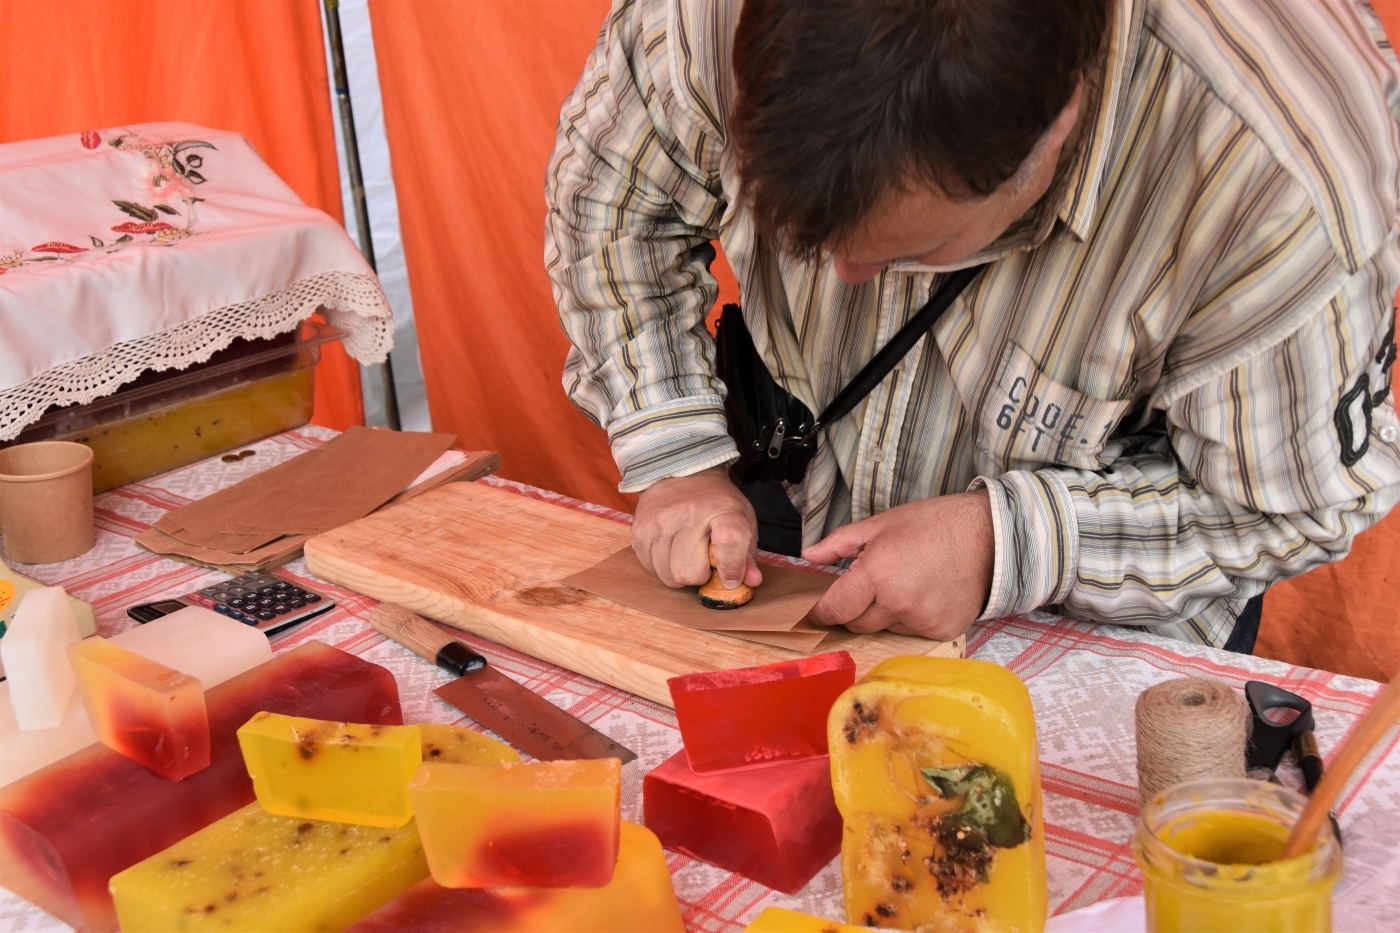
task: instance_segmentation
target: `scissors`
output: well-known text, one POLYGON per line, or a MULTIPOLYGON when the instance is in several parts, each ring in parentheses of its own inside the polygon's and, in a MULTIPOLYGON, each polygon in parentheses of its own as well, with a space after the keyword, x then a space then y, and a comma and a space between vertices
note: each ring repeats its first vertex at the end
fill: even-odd
MULTIPOLYGON (((1245 686, 1245 694, 1252 712, 1251 733, 1246 749, 1246 767, 1250 776, 1280 784, 1276 770, 1286 752, 1291 749, 1295 760, 1303 774, 1307 790, 1310 795, 1321 780, 1323 773, 1323 762, 1314 734, 1315 722, 1310 702, 1298 695, 1261 681, 1248 681, 1245 686), (1269 712, 1280 709, 1293 710, 1298 714, 1285 722, 1281 721, 1287 714, 1269 717, 1269 712)), ((1329 814, 1334 832, 1340 845, 1342 839, 1341 830, 1335 814, 1329 814)))

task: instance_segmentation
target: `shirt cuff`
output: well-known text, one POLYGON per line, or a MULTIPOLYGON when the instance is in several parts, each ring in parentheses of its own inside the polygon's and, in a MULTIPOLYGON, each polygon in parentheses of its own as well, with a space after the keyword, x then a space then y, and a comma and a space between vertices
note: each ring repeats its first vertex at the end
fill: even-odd
POLYGON ((1034 471, 1014 471, 995 477, 978 476, 968 489, 988 489, 995 540, 995 564, 989 599, 979 621, 1022 613, 1065 601, 1075 578, 1079 551, 1078 525, 1073 498, 1063 479, 1054 470, 1034 471))
POLYGON ((629 493, 642 491, 664 478, 690 475, 712 467, 726 465, 739 459, 737 448, 728 432, 722 398, 717 395, 705 395, 668 402, 643 409, 611 423, 608 428, 611 450, 623 477, 618 490, 629 493))

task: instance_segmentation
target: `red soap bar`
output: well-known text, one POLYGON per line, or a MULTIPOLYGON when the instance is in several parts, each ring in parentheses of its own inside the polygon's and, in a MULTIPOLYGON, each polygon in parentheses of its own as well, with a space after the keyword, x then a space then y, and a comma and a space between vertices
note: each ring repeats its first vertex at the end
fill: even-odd
POLYGON ((827 754, 827 716, 837 697, 855 682, 855 665, 848 652, 840 651, 750 668, 684 675, 667 680, 690 767, 697 772, 712 772, 772 762, 809 758, 827 754))
POLYGON ((688 767, 685 752, 679 752, 643 778, 644 820, 665 846, 790 894, 798 891, 841 851, 842 821, 834 801, 828 756, 824 756, 716 774, 697 774, 688 767))
POLYGON ((314 640, 208 690, 205 695, 208 712, 211 762, 209 766, 177 783, 98 743, 0 788, 0 884, 70 924, 91 931, 114 930, 118 924, 108 885, 110 877, 255 800, 235 731, 257 712, 266 711, 330 720, 391 725, 402 724, 397 687, 390 671, 314 640))

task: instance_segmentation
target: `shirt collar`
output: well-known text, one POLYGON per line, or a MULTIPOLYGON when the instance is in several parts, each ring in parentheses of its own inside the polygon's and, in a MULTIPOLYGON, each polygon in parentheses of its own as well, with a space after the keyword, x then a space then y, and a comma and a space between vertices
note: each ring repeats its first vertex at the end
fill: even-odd
POLYGON ((1143 0, 1117 0, 1112 9, 1105 67, 1092 123, 1087 127, 1086 137, 1068 171, 1068 178, 1057 215, 1069 231, 1082 241, 1092 230, 1121 117, 1124 112, 1142 31, 1146 4, 1143 0))

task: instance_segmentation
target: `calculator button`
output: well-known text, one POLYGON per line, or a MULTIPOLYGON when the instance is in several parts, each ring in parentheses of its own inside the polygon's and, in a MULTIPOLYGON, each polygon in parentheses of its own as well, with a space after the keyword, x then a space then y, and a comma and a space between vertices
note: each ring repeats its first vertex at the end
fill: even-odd
POLYGON ((216 595, 217 589, 216 587, 208 587, 201 590, 200 591, 203 595, 208 596, 212 596, 216 595))
POLYGON ((299 609, 305 606, 307 602, 303 599, 295 598, 286 601, 286 605, 294 609, 299 609))
POLYGON ((273 596, 276 592, 275 587, 269 586, 259 587, 257 591, 260 596, 273 596))
POLYGON ((289 607, 285 604, 279 602, 272 606, 272 610, 278 614, 284 614, 290 611, 289 607))
POLYGON ((306 603, 313 603, 317 602, 321 599, 320 595, 313 593, 306 593, 304 597, 303 597, 306 603))
POLYGON ((240 609, 244 606, 244 600, 240 597, 235 596, 227 601, 227 603, 230 607, 240 609))
POLYGON ((256 614, 257 618, 264 621, 268 621, 273 619, 276 617, 276 613, 265 609, 263 610, 259 610, 256 614))
POLYGON ((226 606, 219 604, 215 604, 213 607, 213 611, 222 614, 227 615, 231 612, 226 606))
POLYGON ((277 590, 286 590, 292 588, 291 584, 284 581, 280 581, 273 585, 277 590))

